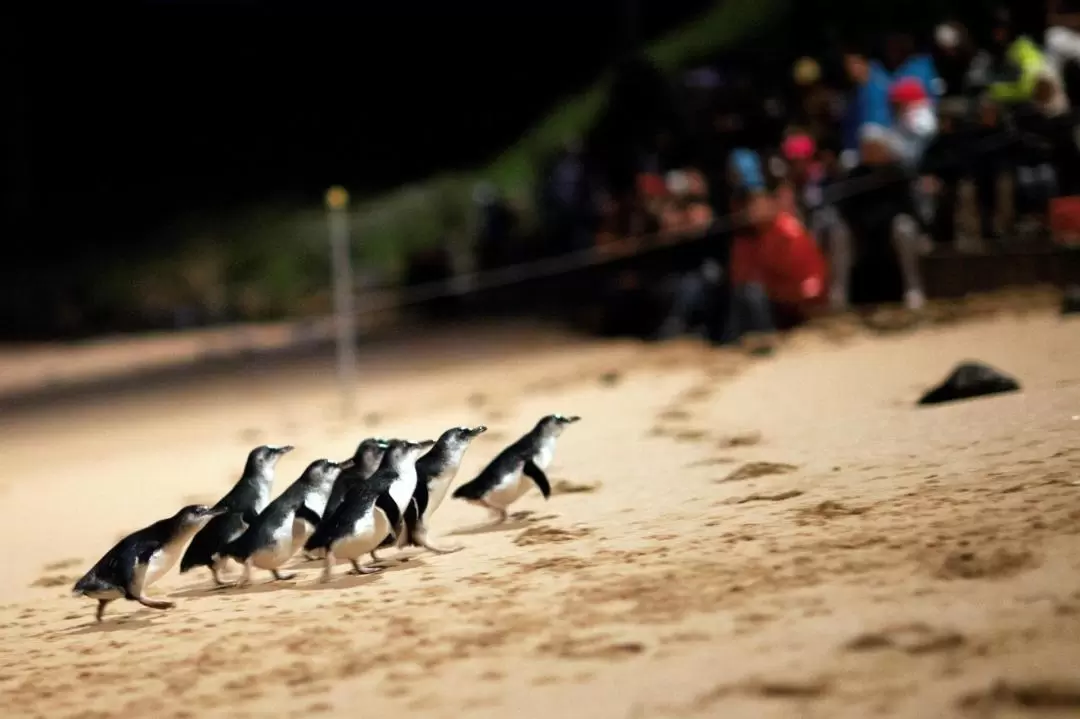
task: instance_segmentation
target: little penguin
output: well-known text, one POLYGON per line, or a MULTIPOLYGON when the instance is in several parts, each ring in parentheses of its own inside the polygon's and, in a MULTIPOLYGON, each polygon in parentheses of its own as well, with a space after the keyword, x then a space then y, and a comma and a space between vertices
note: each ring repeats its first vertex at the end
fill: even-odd
MULTIPOLYGON (((322 521, 326 521, 330 517, 340 504, 349 490, 357 484, 368 480, 380 467, 386 450, 391 440, 383 438, 369 438, 361 441, 353 457, 353 466, 340 474, 334 484, 325 510, 322 515, 322 521)), ((304 553, 305 558, 312 560, 322 559, 324 553, 321 549, 310 551, 305 548, 304 553)))
POLYGON ((416 460, 434 445, 434 441, 413 442, 406 440, 391 440, 379 469, 368 481, 356 485, 347 494, 333 515, 321 524, 305 545, 307 551, 324 550, 324 571, 321 581, 328 581, 332 576, 332 569, 338 557, 346 558, 352 563, 355 574, 375 573, 379 568, 364 568, 359 563, 359 558, 377 548, 386 537, 401 531, 402 512, 412 497, 417 481, 416 460))
POLYGON ((360 442, 352 458, 353 466, 340 474, 334 484, 328 500, 324 517, 333 513, 349 489, 357 483, 366 480, 372 476, 379 467, 388 444, 389 440, 382 438, 367 438, 360 442))
POLYGON ((86 596, 98 601, 96 620, 102 621, 106 605, 119 598, 138 602, 146 607, 162 610, 172 608, 175 603, 146 597, 146 590, 169 571, 180 558, 193 536, 214 518, 225 513, 227 509, 189 504, 170 517, 156 522, 125 537, 111 549, 73 586, 74 596, 86 596))
POLYGON ((342 471, 352 466, 352 459, 337 463, 321 458, 310 464, 299 478, 278 497, 272 501, 240 537, 224 547, 220 553, 224 557, 230 557, 244 565, 244 574, 237 586, 243 586, 250 582, 252 567, 271 571, 276 580, 290 580, 296 574, 282 574, 279 570, 304 544, 321 520, 332 485, 342 471))
POLYGON ((495 514, 494 523, 498 524, 506 521, 508 517, 508 507, 528 491, 530 483, 526 478, 536 485, 547 500, 552 490, 544 472, 552 461, 557 439, 568 425, 579 421, 581 417, 553 414, 542 417, 532 430, 498 454, 475 478, 455 490, 452 496, 488 509, 495 514))
POLYGON ((434 446, 416 462, 417 484, 411 500, 406 508, 404 518, 404 529, 397 541, 397 547, 412 546, 421 547, 436 553, 447 553, 459 550, 460 546, 442 548, 431 543, 428 538, 428 527, 431 517, 441 504, 458 472, 465 453, 473 439, 486 431, 486 426, 451 428, 441 435, 434 446))
POLYGON ((226 510, 212 519, 193 539, 181 561, 180 572, 185 573, 195 567, 209 567, 216 586, 229 586, 220 577, 219 573, 226 561, 219 553, 224 546, 238 538, 255 520, 259 514, 268 506, 277 463, 280 458, 294 449, 291 445, 277 446, 263 445, 252 450, 249 454, 241 477, 231 490, 214 505, 214 509, 226 510))

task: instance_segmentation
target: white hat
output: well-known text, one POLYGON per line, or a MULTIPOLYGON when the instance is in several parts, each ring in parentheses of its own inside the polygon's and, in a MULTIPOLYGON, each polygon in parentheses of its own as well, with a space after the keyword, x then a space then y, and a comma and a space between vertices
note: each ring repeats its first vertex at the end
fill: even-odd
POLYGON ((960 33, 953 25, 947 23, 937 26, 934 34, 936 43, 941 47, 947 49, 952 49, 957 47, 960 41, 960 33))

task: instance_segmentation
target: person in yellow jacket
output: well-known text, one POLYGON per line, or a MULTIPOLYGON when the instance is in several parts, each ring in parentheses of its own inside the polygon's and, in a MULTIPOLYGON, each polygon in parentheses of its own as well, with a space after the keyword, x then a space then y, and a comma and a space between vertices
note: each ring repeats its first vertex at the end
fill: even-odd
POLYGON ((1012 105, 1032 101, 1035 89, 1040 79, 1052 74, 1052 70, 1043 51, 1027 35, 1014 36, 1011 20, 1006 10, 1000 10, 996 15, 993 31, 991 54, 996 56, 994 64, 999 66, 998 78, 990 82, 987 91, 990 99, 1001 104, 1012 105), (1004 69, 1007 78, 1000 76, 1000 69, 1004 69))

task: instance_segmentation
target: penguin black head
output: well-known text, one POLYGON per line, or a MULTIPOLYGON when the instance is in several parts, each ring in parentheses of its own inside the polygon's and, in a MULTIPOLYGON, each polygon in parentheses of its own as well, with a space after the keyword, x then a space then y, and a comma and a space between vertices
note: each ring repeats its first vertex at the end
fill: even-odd
POLYGON ((214 508, 204 505, 188 505, 179 510, 175 516, 179 524, 183 526, 203 526, 214 517, 229 511, 227 507, 218 508, 214 508))
POLYGON ((354 464, 354 459, 349 459, 339 463, 326 459, 320 459, 311 463, 304 471, 302 478, 306 483, 319 487, 330 487, 343 470, 351 468, 354 464))
POLYGON ((384 465, 388 463, 394 465, 416 460, 436 444, 435 440, 426 440, 419 442, 414 442, 407 440, 395 439, 390 441, 384 457, 384 465))
POLYGON ((360 442, 355 451, 353 457, 355 463, 363 467, 369 467, 373 468, 378 466, 382 456, 389 445, 390 440, 383 438, 366 438, 360 442))
POLYGON ((580 421, 580 416, 572 415, 551 414, 542 418, 538 424, 538 428, 546 434, 559 435, 569 425, 580 421))
POLYGON ((247 454, 247 465, 244 470, 244 474, 251 476, 263 474, 268 474, 267 470, 273 470, 274 465, 289 452, 293 451, 293 445, 260 445, 247 454))
POLYGON ((261 468, 266 468, 273 467, 281 457, 295 449, 290 445, 272 446, 274 445, 264 445, 254 448, 249 455, 249 462, 250 462, 261 468))
POLYGON ((486 426, 479 425, 475 427, 456 427, 446 430, 438 439, 437 444, 450 449, 466 446, 474 439, 481 434, 487 431, 486 426))

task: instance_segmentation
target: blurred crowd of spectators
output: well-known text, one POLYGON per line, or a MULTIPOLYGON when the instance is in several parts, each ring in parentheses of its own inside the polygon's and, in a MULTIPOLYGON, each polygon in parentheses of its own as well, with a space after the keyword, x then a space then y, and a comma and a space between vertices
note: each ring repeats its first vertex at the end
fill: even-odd
MULTIPOLYGON (((891 266, 899 279, 898 298, 915 313, 926 303, 918 258, 929 251, 956 249, 963 185, 971 186, 978 237, 993 250, 1015 241, 1034 242, 1080 228, 1080 151, 1074 108, 1080 100, 1080 32, 1051 25, 1041 39, 1016 32, 1007 11, 1000 10, 987 37, 976 38, 958 21, 943 22, 927 39, 894 32, 875 46, 850 44, 827 58, 799 58, 780 78, 756 71, 749 62, 717 63, 685 74, 679 96, 689 132, 678 134, 661 128, 633 157, 633 188, 617 192, 591 164, 587 149, 572 143, 548 166, 539 203, 548 253, 588 249, 608 254, 632 253, 701 233, 715 239, 696 265, 658 278, 646 268, 618 271, 605 295, 611 316, 633 315, 625 324, 632 333, 669 336, 699 329, 723 344, 820 313, 847 309, 854 277, 868 268, 891 266), (643 294, 662 309, 644 312, 643 294)), ((482 268, 505 264, 509 209, 491 191, 477 200, 487 209, 480 245, 482 268)))

